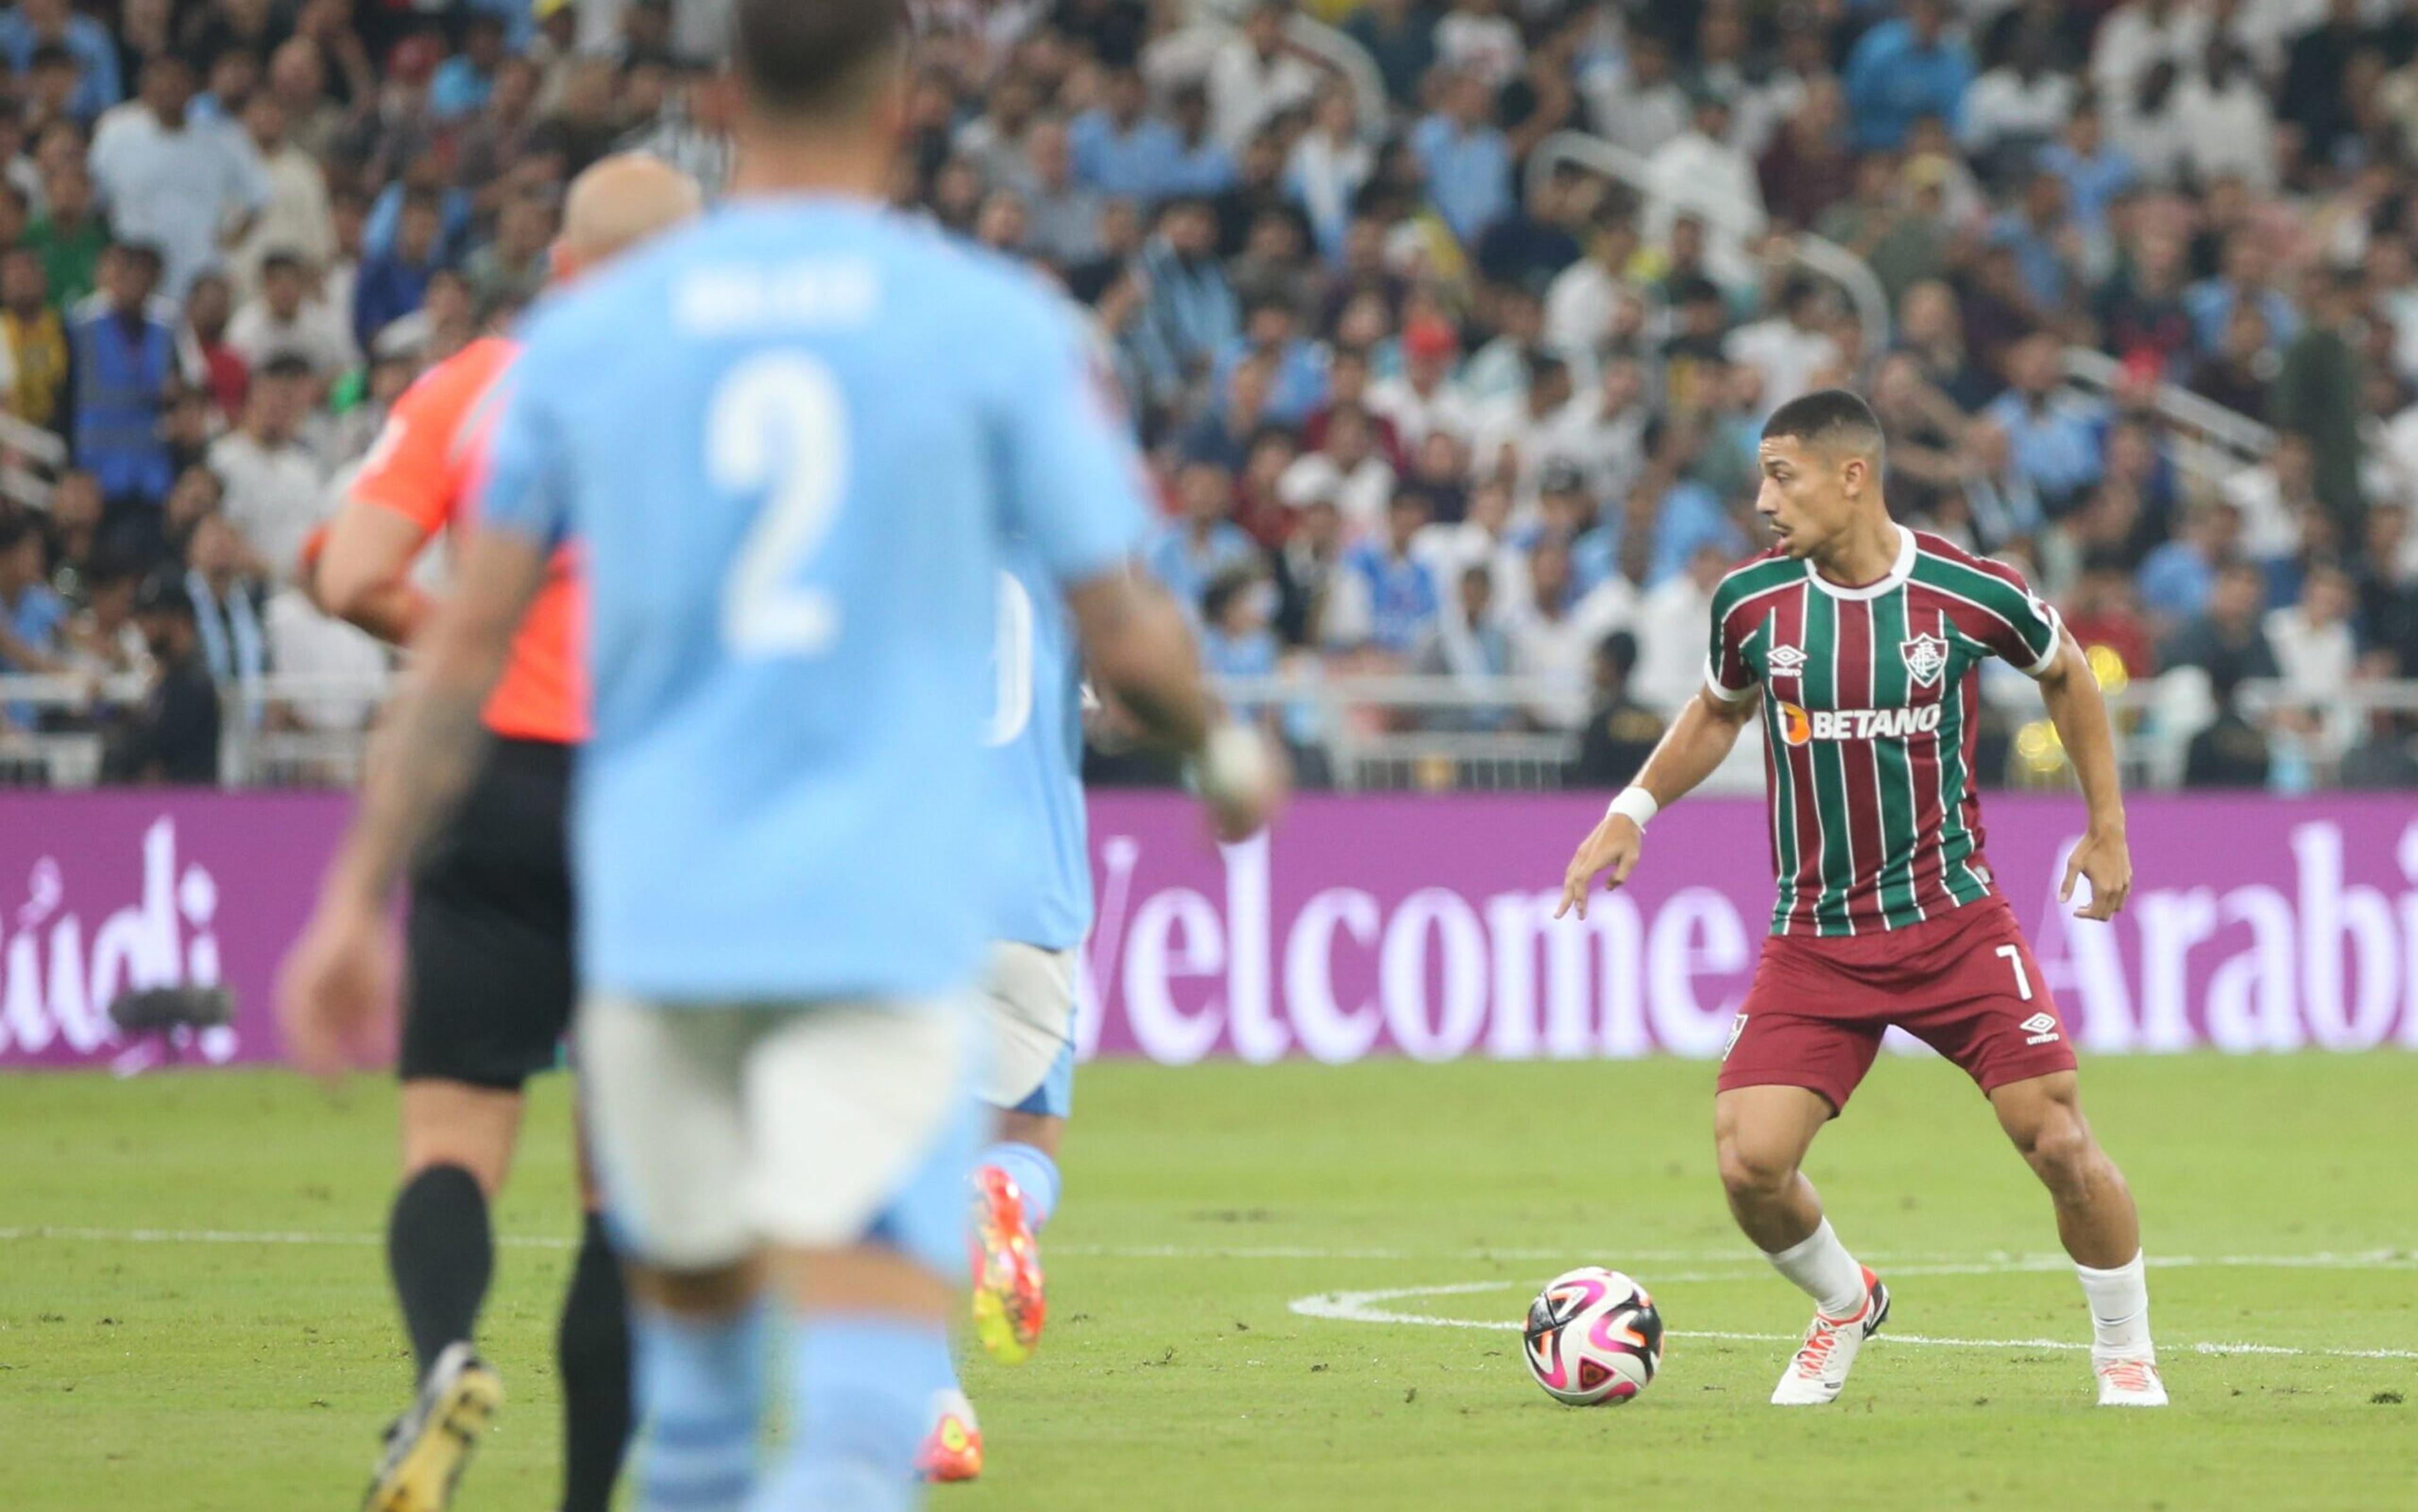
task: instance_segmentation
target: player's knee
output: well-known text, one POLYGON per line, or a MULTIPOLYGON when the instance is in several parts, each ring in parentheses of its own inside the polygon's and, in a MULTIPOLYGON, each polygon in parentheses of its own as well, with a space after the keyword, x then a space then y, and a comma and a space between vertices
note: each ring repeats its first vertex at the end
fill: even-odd
POLYGON ((1722 1184, 1733 1200, 1750 1200, 1773 1195, 1784 1189, 1796 1175, 1796 1162, 1781 1150, 1737 1139, 1722 1139, 1717 1146, 1718 1165, 1722 1184))
POLYGON ((2081 1194, 2088 1189, 2097 1160, 2097 1150, 2086 1125, 2078 1115, 2062 1108, 2037 1126, 2022 1143, 2022 1152, 2028 1164, 2052 1193, 2062 1197, 2081 1194))

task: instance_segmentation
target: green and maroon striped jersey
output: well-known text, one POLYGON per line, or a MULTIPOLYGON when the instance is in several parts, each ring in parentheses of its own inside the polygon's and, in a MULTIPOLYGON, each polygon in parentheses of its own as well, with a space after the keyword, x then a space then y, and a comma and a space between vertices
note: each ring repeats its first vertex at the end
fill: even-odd
POLYGON ((1805 562, 1768 553, 1732 571, 1714 590, 1708 682, 1712 695, 1733 704, 1761 694, 1777 901, 1771 933, 1841 936, 1898 928, 1987 896, 1992 889, 1973 775, 1980 661, 1997 654, 2038 678, 2053 664, 2061 639, 2060 620, 2012 569, 1900 527, 1901 552, 1886 577, 1858 588, 1829 584, 1805 562))

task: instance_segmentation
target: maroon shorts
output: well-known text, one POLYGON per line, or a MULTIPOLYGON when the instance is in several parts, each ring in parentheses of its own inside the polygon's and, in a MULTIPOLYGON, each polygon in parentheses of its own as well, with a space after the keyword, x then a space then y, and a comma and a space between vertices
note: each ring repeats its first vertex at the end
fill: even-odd
POLYGON ((2009 905, 1996 893, 1949 913, 1899 929, 1854 937, 1780 936, 1768 938, 1724 1052, 1717 1083, 1721 1091, 1761 1084, 1807 1087, 1842 1110, 1876 1057, 1885 1029, 1902 1027, 1965 1070, 1985 1093, 2001 1085, 2077 1066, 2060 1016, 2009 905))

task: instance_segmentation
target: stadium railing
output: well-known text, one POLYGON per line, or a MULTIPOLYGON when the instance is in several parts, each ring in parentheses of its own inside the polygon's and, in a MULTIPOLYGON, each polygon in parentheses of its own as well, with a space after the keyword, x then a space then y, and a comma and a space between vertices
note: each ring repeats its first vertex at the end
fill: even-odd
MULTIPOLYGON (((1587 691, 1561 680, 1354 672, 1306 663, 1274 676, 1217 680, 1228 705, 1279 733, 1315 783, 1346 791, 1552 790, 1572 782, 1587 691)), ((221 770, 225 787, 260 788, 349 786, 359 780, 372 720, 391 681, 276 676, 224 690, 221 770)), ((99 782, 107 739, 145 695, 137 680, 0 676, 0 787, 81 788, 99 782), (8 725, 10 709, 33 717, 8 725)), ((2180 787, 2191 740, 2216 713, 2204 676, 2187 668, 2109 690, 2127 785, 2151 789, 2180 787)), ((2322 771, 2375 713, 2418 716, 2418 680, 2355 683, 2305 718, 2271 721, 2275 756, 2322 771)), ((1987 725, 2007 743, 2006 787, 2057 788, 2071 782, 2057 738, 2028 686, 2012 678, 1983 686, 1987 725)), ((1706 786, 1712 792, 1757 793, 1764 783, 1759 743, 1746 739, 1706 786)), ((2241 687, 2240 705, 2253 718, 2309 710, 2309 701, 2278 683, 2253 681, 2241 687)))
POLYGON ((0 496, 25 509, 47 510, 54 481, 69 463, 68 446, 60 435, 0 410, 0 496))
MULTIPOLYGON (((1793 265, 1840 287, 1847 297, 1865 333, 1864 351, 1876 354, 1888 350, 1891 330, 1891 313, 1886 291, 1866 263, 1843 246, 1807 232, 1784 232, 1793 265)), ((1567 130, 1546 137, 1531 155, 1526 171, 1532 191, 1538 181, 1566 162, 1618 181, 1634 190, 1642 206, 1655 194, 1646 159, 1593 133, 1567 130)), ((1744 239, 1771 231, 1753 206, 1699 196, 1693 206, 1716 228, 1744 239)))
MULTIPOLYGON (((2150 392, 2150 406, 2165 430, 2176 466, 2211 490, 2217 490, 2241 470, 2262 464, 2272 451, 2276 436, 2273 429, 2169 382, 2159 382, 2150 392)), ((2112 402, 2124 382, 2122 364, 2104 352, 2083 346, 2068 346, 2063 356, 2063 374, 2067 387, 2103 404, 2112 402)))

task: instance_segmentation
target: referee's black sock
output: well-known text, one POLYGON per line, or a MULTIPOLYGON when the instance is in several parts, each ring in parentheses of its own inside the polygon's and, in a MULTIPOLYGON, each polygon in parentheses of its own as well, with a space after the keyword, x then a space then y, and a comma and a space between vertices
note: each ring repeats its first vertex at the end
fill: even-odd
POLYGON ((397 1196, 390 1214, 387 1246, 390 1270, 421 1374, 424 1376, 439 1353, 451 1342, 469 1339, 493 1273, 494 1252, 486 1199, 469 1170, 449 1163, 425 1168, 407 1181, 397 1196))
POLYGON ((626 1299, 620 1261, 606 1242, 599 1215, 588 1215, 559 1324, 557 1353, 565 1412, 565 1475, 562 1512, 606 1512, 633 1428, 633 1383, 626 1299))

